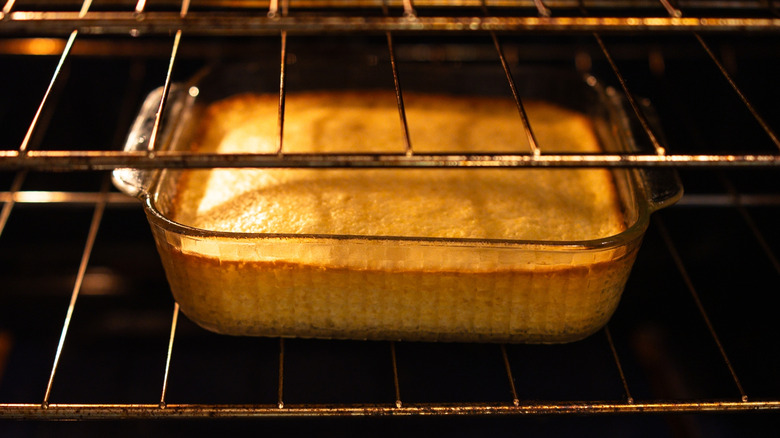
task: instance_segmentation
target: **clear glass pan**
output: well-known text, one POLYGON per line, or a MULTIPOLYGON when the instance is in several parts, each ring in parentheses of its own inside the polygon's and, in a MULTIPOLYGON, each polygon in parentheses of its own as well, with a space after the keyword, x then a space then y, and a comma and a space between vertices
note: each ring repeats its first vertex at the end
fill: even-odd
MULTIPOLYGON (((172 194, 183 170, 143 171, 123 169, 114 172, 115 185, 142 199, 173 294, 187 317, 209 330, 232 335, 445 341, 558 343, 581 339, 603 327, 617 307, 652 212, 676 201, 683 193, 675 174, 669 170, 611 169, 626 223, 625 232, 602 239, 585 241, 522 241, 366 236, 265 234, 217 232, 188 227, 171 220, 172 194)), ((643 149, 619 96, 593 78, 569 72, 531 69, 515 72, 522 98, 546 100, 583 113, 590 117, 602 147, 608 152, 638 152, 643 149)), ((186 149, 202 108, 210 103, 241 92, 278 92, 278 79, 254 64, 215 68, 172 88, 158 147, 171 150, 186 149), (186 92, 197 86, 198 93, 186 92)), ((453 84, 474 83, 482 72, 465 67, 448 72, 447 81, 436 81, 436 71, 403 75, 412 78, 404 89, 451 90, 453 84)), ((151 93, 128 138, 127 149, 144 149, 161 91, 151 93)), ((480 93, 494 93, 481 81, 480 93)))

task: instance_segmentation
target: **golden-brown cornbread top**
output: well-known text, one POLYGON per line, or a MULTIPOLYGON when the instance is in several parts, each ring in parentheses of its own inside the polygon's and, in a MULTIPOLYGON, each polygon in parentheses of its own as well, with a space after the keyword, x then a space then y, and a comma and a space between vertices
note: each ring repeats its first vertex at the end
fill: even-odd
MULTIPOLYGON (((466 238, 563 241, 597 239, 617 234, 625 228, 611 175, 604 169, 437 169, 433 170, 403 169, 217 169, 188 171, 181 180, 173 219, 183 224, 209 230, 232 232, 466 238)), ((284 152, 404 152, 404 144, 394 94, 378 92, 313 92, 287 95, 284 131, 284 152)), ((510 99, 432 95, 404 93, 411 142, 415 152, 527 152, 529 148, 514 102, 510 99)), ((194 148, 210 152, 247 152, 274 153, 277 147, 277 95, 239 95, 208 106, 194 148)), ((527 102, 525 108, 542 152, 596 152, 600 149, 590 122, 584 115, 543 102, 527 102)))

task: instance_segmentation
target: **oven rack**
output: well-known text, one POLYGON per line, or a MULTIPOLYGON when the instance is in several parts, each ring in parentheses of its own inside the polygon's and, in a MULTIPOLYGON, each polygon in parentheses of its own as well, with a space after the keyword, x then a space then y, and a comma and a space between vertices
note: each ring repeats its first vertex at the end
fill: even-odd
MULTIPOLYGON (((38 11, 14 10, 15 0, 7 0, 0 22, 0 33, 13 35, 68 35, 67 40, 53 38, 60 60, 27 134, 18 150, 0 151, 0 170, 102 170, 126 167, 140 168, 257 167, 645 167, 775 167, 780 165, 780 139, 740 89, 702 35, 735 32, 774 34, 780 31, 780 19, 775 8, 757 2, 745 6, 752 14, 748 17, 734 15, 683 17, 684 8, 673 6, 669 1, 619 3, 631 12, 646 12, 638 6, 656 5, 648 16, 594 16, 588 13, 587 2, 562 3, 535 1, 508 10, 516 14, 508 16, 490 16, 489 2, 456 2, 457 8, 440 10, 447 2, 414 3, 410 0, 395 3, 403 14, 393 17, 387 3, 380 2, 354 2, 362 8, 357 15, 347 15, 331 5, 308 12, 312 6, 304 2, 292 4, 305 12, 296 13, 287 2, 252 3, 236 12, 217 10, 198 11, 187 1, 182 2, 178 12, 146 12, 146 1, 140 0, 132 11, 91 11, 91 0, 86 0, 78 11, 38 11), (34 150, 27 147, 52 87, 78 36, 92 34, 106 36, 173 35, 168 71, 159 108, 162 114, 183 35, 234 36, 281 35, 280 102, 280 139, 284 121, 283 105, 285 93, 286 43, 288 35, 330 33, 354 34, 371 33, 385 34, 388 42, 399 109, 406 145, 405 153, 341 155, 335 154, 262 154, 196 154, 189 152, 153 151, 155 141, 150 142, 148 151, 121 151, 119 146, 100 151, 90 150, 53 151, 45 147, 34 150), (405 123, 401 83, 394 59, 393 36, 408 32, 432 35, 474 33, 490 34, 517 103, 521 118, 531 139, 531 150, 526 154, 433 155, 414 153, 405 123), (514 90, 513 80, 499 33, 519 34, 578 33, 592 35, 612 68, 641 126, 655 150, 652 154, 546 154, 536 146, 520 98, 514 90), (691 33, 777 149, 766 153, 708 154, 669 154, 657 137, 622 75, 601 35, 628 31, 634 33, 691 33), (578 7, 576 14, 557 17, 551 13, 551 6, 578 7), (432 10, 432 16, 420 15, 417 11, 427 11, 426 6, 432 10), (528 16, 516 15, 524 10, 528 16)), ((695 7, 707 6, 706 11, 730 12, 727 2, 690 2, 695 7)), ((152 137, 156 135, 161 122, 158 117, 152 137)))
POLYGON ((754 12, 754 16, 724 15, 722 11, 735 11, 737 3, 724 1, 687 1, 671 2, 667 0, 607 2, 537 0, 529 1, 415 1, 411 0, 322 2, 293 1, 291 7, 301 9, 301 13, 291 14, 281 13, 287 4, 278 0, 251 2, 232 8, 220 7, 220 1, 192 2, 184 1, 180 8, 172 7, 175 3, 168 2, 168 10, 153 10, 147 10, 146 0, 139 0, 133 10, 88 11, 89 6, 67 10, 13 10, 15 0, 7 0, 2 12, 3 31, 45 33, 67 33, 74 30, 95 34, 137 35, 154 34, 169 35, 178 31, 196 35, 270 35, 284 31, 300 33, 349 32, 510 32, 523 31, 546 32, 633 32, 638 31, 691 32, 776 31, 780 19, 770 2, 740 2, 739 9, 754 12), (628 16, 609 15, 610 9, 623 8, 633 13, 628 16), (399 14, 376 14, 382 7, 397 9, 399 14), (698 12, 686 17, 683 10, 689 7, 698 12), (567 15, 558 15, 552 11, 568 11, 567 15), (498 12, 494 15, 488 14, 488 10, 498 12), (417 14, 418 8, 425 13, 417 14), (357 12, 343 13, 352 9, 357 12))
MULTIPOLYGON (((275 403, 253 404, 226 404, 170 403, 167 397, 169 376, 177 372, 171 369, 171 359, 176 353, 177 330, 180 315, 178 305, 174 303, 167 349, 159 352, 159 369, 154 374, 163 374, 160 400, 147 403, 53 403, 49 401, 52 389, 56 380, 60 358, 66 346, 72 321, 102 221, 107 210, 129 208, 126 200, 107 191, 108 174, 100 190, 88 193, 25 192, 3 193, 5 201, 1 234, 13 204, 9 199, 19 199, 21 204, 41 203, 58 208, 77 206, 94 209, 62 329, 42 401, 26 403, 0 403, 0 419, 37 419, 41 420, 88 419, 218 418, 400 416, 506 416, 529 415, 588 415, 709 412, 713 413, 774 411, 780 409, 780 399, 763 397, 751 398, 742 383, 699 296, 697 286, 693 283, 664 219, 656 217, 653 223, 695 306, 689 318, 705 326, 709 339, 699 341, 715 345, 722 361, 719 366, 727 369, 730 377, 733 397, 706 399, 689 399, 681 398, 665 400, 634 398, 632 381, 623 371, 622 353, 613 340, 612 323, 593 336, 595 345, 609 346, 590 353, 609 356, 623 393, 620 399, 583 401, 553 400, 537 401, 524 399, 512 371, 518 365, 511 363, 506 345, 491 345, 503 362, 506 399, 492 402, 422 403, 404 401, 404 380, 400 378, 396 348, 402 343, 384 342, 391 372, 385 375, 388 399, 375 403, 306 404, 287 402, 285 397, 286 377, 285 370, 291 365, 285 354, 287 339, 277 339, 278 374, 267 378, 276 379, 277 399, 275 403)), ((737 201, 724 205, 731 210, 738 211, 766 252, 758 257, 770 259, 776 273, 780 273, 780 263, 745 207, 737 201)), ((692 201, 682 200, 681 209, 720 209, 725 206, 705 196, 694 196, 692 201)), ((770 201, 753 204, 777 209, 779 199, 775 195, 770 201)))
MULTIPOLYGON (((0 418, 36 419, 147 418, 362 416, 402 416, 570 414, 611 414, 615 413, 764 411, 780 409, 780 398, 754 399, 744 390, 697 294, 697 289, 687 276, 685 262, 680 258, 661 218, 654 223, 690 292, 700 314, 734 381, 735 397, 728 398, 685 400, 639 400, 632 397, 631 384, 620 371, 624 397, 618 400, 576 402, 524 400, 513 382, 512 367, 502 346, 495 346, 504 354, 508 399, 492 403, 409 403, 404 400, 403 382, 398 380, 394 343, 390 343, 393 373, 386 378, 395 389, 395 398, 372 404, 297 404, 284 401, 285 340, 279 340, 278 402, 270 404, 179 404, 166 401, 168 366, 175 349, 178 308, 174 306, 168 350, 159 360, 165 370, 160 400, 141 404, 105 403, 49 403, 49 395, 57 370, 57 362, 63 349, 83 278, 89 267, 90 256, 105 209, 125 208, 132 202, 105 187, 94 192, 37 191, 21 190, 28 171, 103 171, 125 166, 142 168, 240 166, 305 167, 315 166, 432 167, 475 165, 497 167, 542 166, 663 166, 679 168, 778 168, 780 154, 673 154, 660 147, 654 155, 584 155, 564 156, 541 154, 458 156, 430 156, 414 154, 376 154, 361 156, 305 156, 275 155, 225 156, 156 152, 58 151, 36 146, 32 140, 41 110, 49 103, 47 90, 20 149, 0 152, 0 169, 18 171, 9 190, 0 194, 4 203, 0 219, 0 234, 15 207, 34 204, 95 207, 64 325, 44 399, 28 403, 0 403, 0 418)), ((32 13, 14 12, 13 2, 6 3, 0 33, 26 39, 31 32, 38 35, 69 33, 50 83, 54 84, 76 38, 101 31, 103 35, 130 35, 136 28, 142 33, 174 35, 165 84, 169 84, 183 35, 243 34, 258 35, 321 31, 294 18, 259 13, 253 24, 227 31, 227 23, 242 21, 240 17, 225 13, 226 21, 216 25, 203 14, 181 12, 179 19, 164 13, 145 13, 141 19, 135 11, 97 13, 49 12, 32 13)), ((692 21, 675 16, 674 7, 670 17, 626 18, 603 16, 593 21, 583 18, 496 17, 495 26, 485 18, 473 21, 475 28, 467 29, 482 32, 554 32, 563 31, 597 33, 649 31, 650 23, 658 30, 674 33, 755 31, 776 33, 780 26, 776 18, 697 18, 692 21)), ((748 205, 777 206, 777 193, 766 196, 736 193, 722 196, 693 195, 683 199, 681 206, 717 208, 725 206, 741 213, 749 227, 752 221, 744 209, 748 205)), ((333 32, 458 32, 465 29, 431 27, 419 16, 423 27, 412 27, 407 18, 372 17, 371 27, 354 28, 331 17, 314 17, 310 20, 334 23, 333 32)), ((622 370, 620 354, 608 329, 597 335, 606 338, 617 370, 622 370)), ((777 270, 777 257, 768 244, 763 243, 766 255, 777 270)), ((728 72, 713 55, 714 66, 730 81, 728 72)), ((775 135, 758 115, 758 123, 766 126, 770 137, 775 135)), ((551 7, 555 2, 530 2, 551 7)), ((610 58, 608 49, 602 44, 606 58, 610 58)), ((624 84, 624 92, 631 97, 629 87, 624 84)), ((462 18, 444 17, 454 23, 462 18)), ((623 77, 619 69, 614 68, 616 76, 623 77)), ((765 242, 759 231, 756 240, 765 242)), ((425 2, 413 2, 420 9, 425 2)), ((700 38, 703 50, 709 46, 700 38)), ((503 46, 496 44, 499 55, 503 46)), ((757 9, 771 15, 773 11, 757 9)))

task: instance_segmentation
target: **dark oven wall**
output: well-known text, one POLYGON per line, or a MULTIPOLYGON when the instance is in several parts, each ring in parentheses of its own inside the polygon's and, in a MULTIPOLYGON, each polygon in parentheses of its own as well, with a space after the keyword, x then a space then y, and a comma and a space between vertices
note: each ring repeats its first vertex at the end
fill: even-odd
POLYGON ((187 434, 198 436, 231 431, 336 435, 346 431, 373 434, 480 436, 501 434, 615 436, 772 436, 780 406, 778 335, 773 304, 780 280, 780 156, 779 15, 773 2, 667 1, 576 1, 460 2, 456 8, 434 1, 353 2, 349 4, 285 1, 273 15, 274 2, 96 2, 7 1, 0 24, 0 188, 0 280, 0 436, 187 434), (559 345, 342 341, 229 337, 207 332, 178 313, 140 201, 119 192, 109 181, 110 171, 136 158, 118 154, 145 95, 159 86, 186 81, 208 64, 251 60, 279 74, 282 46, 286 51, 286 86, 292 90, 319 79, 302 73, 311 62, 347 84, 369 84, 395 90, 394 79, 439 84, 464 64, 491 70, 491 81, 507 81, 501 58, 511 74, 526 68, 552 67, 590 74, 642 106, 652 103, 652 131, 672 159, 646 159, 635 166, 674 168, 686 192, 675 205, 654 214, 618 309, 606 328, 581 341, 559 345))

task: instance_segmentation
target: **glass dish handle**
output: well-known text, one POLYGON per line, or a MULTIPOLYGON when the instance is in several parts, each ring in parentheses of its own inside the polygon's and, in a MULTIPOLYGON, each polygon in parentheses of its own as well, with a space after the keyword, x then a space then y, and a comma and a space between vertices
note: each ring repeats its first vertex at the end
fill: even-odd
MULTIPOLYGON (((157 114, 164 91, 164 87, 159 87, 151 92, 145 99, 137 116, 132 125, 126 140, 124 148, 124 152, 136 152, 148 150, 157 114)), ((149 188, 159 169, 116 168, 112 174, 112 181, 119 190, 130 196, 141 198, 149 193, 149 188)), ((169 139, 171 132, 165 128, 171 126, 170 121, 181 113, 183 88, 180 84, 171 84, 169 91, 155 146, 157 150, 164 149, 169 139)))
MULTIPOLYGON (((644 189, 646 198, 650 211, 653 212, 676 203, 683 196, 683 187, 679 176, 676 170, 672 168, 657 166, 659 167, 646 167, 637 169, 644 189)), ((639 99, 639 106, 650 128, 662 147, 666 148, 666 142, 658 116, 651 102, 647 99, 639 99)), ((641 128, 632 126, 634 132, 642 134, 641 128)), ((646 146, 647 150, 652 150, 651 146, 646 146)))

